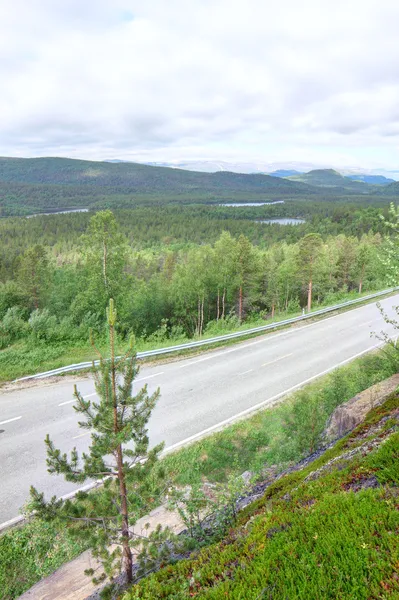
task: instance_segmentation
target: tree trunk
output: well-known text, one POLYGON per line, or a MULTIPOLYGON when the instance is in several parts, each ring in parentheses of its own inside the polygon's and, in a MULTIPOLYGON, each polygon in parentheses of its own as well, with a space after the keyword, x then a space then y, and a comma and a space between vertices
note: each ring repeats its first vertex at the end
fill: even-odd
MULTIPOLYGON (((130 536, 129 527, 129 515, 127 497, 127 493, 123 463, 123 456, 121 443, 117 445, 116 451, 117 467, 121 506, 120 511, 122 519, 122 529, 121 527, 122 539, 123 557, 126 579, 129 584, 133 579, 132 566, 133 568, 133 559, 131 549, 129 543, 130 536)), ((117 434, 119 431, 116 382, 115 348, 114 325, 110 323, 110 334, 111 366, 112 396, 114 421, 113 426, 114 433, 117 434)))
POLYGON ((239 291, 239 319, 240 323, 242 321, 243 303, 243 291, 242 286, 240 286, 239 291))
POLYGON ((309 311, 311 310, 312 302, 312 280, 310 280, 308 286, 308 293, 307 306, 307 310, 309 311))
POLYGON ((220 314, 220 292, 218 287, 217 294, 217 321, 219 320, 220 314))
POLYGON ((361 272, 359 284, 359 293, 360 295, 362 291, 363 281, 365 268, 363 265, 361 272))
POLYGON ((204 297, 202 297, 201 305, 201 309, 200 318, 201 316, 200 325, 200 336, 202 335, 204 322, 204 297))
POLYGON ((225 317, 225 304, 226 288, 223 289, 222 302, 222 319, 226 318, 225 317))
POLYGON ((106 289, 108 288, 107 271, 107 246, 105 240, 103 242, 103 274, 104 284, 106 289))
POLYGON ((271 316, 273 320, 274 317, 275 311, 275 305, 273 301, 272 308, 272 312, 271 316))

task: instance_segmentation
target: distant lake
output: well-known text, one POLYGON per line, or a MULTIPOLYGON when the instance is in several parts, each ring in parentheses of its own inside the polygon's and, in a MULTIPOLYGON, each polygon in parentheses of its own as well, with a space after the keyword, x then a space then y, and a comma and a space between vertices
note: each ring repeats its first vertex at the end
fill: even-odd
POLYGON ((42 213, 38 213, 31 215, 29 215, 25 218, 30 218, 39 216, 48 215, 62 214, 75 213, 82 213, 89 212, 89 208, 83 208, 79 209, 59 210, 60 211, 55 210, 51 212, 42 213))
POLYGON ((302 224, 306 222, 304 219, 296 218, 278 218, 274 219, 269 219, 257 220, 254 222, 258 223, 269 224, 292 225, 295 225, 302 224))
POLYGON ((256 207, 268 205, 283 204, 284 204, 284 200, 279 200, 281 201, 264 202, 242 203, 228 203, 220 204, 217 206, 228 207, 256 207))

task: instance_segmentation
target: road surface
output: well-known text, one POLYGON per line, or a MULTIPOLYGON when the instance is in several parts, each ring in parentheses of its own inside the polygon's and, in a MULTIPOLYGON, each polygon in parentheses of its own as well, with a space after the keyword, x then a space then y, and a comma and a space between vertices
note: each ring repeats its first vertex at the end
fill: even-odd
MULTIPOLYGON (((150 420, 150 439, 153 444, 164 441, 167 448, 176 446, 272 402, 280 396, 375 347, 380 342, 370 335, 372 331, 390 331, 374 303, 314 323, 295 327, 190 358, 141 368, 136 384, 148 383, 149 392, 161 387, 161 398, 150 420)), ((28 495, 31 483, 48 495, 63 495, 77 488, 58 476, 51 476, 46 472, 44 438, 48 432, 57 446, 66 451, 75 446, 80 451, 88 447, 90 436, 78 427, 76 415, 72 407, 73 382, 70 377, 56 382, 38 382, 30 387, 2 392, 0 398, 0 524, 17 516, 28 495)), ((79 377, 78 386, 84 397, 95 397, 93 381, 88 377, 79 377)), ((389 314, 394 314, 391 307, 399 303, 399 294, 381 302, 389 314)))

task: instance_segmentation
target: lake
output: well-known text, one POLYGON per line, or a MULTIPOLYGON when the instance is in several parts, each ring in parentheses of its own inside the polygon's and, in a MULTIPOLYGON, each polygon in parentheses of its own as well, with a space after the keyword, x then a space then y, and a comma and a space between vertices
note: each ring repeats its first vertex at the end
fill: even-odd
POLYGON ((228 207, 255 207, 279 204, 284 204, 284 200, 279 200, 281 201, 264 202, 260 202, 236 203, 228 203, 220 204, 217 206, 228 207))
POLYGON ((51 211, 53 212, 38 213, 31 215, 29 215, 25 218, 30 218, 38 216, 49 215, 63 214, 76 213, 82 213, 89 212, 89 208, 80 208, 82 209, 57 210, 51 211))
POLYGON ((306 222, 304 219, 296 218, 278 218, 274 219, 269 219, 257 220, 254 222, 258 223, 269 224, 292 225, 295 225, 302 224, 306 222))

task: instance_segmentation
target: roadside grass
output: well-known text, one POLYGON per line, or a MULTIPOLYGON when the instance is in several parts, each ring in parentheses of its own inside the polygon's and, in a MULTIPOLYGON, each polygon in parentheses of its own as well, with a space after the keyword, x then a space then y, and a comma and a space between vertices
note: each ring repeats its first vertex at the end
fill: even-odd
MULTIPOLYGON (((18 342, 0 351, 0 384, 15 380, 21 377, 62 367, 68 365, 97 359, 97 355, 89 341, 81 341, 51 343, 43 341, 33 345, 32 340, 26 339, 18 342)), ((220 335, 238 332, 302 315, 302 311, 286 312, 282 311, 271 318, 252 317, 240 326, 235 319, 213 322, 200 338, 175 337, 169 339, 161 329, 147 339, 136 339, 137 352, 164 348, 173 345, 178 345, 199 339, 204 340, 220 335)), ((198 354, 207 350, 230 345, 258 335, 264 335, 268 332, 260 332, 229 341, 217 343, 201 348, 190 349, 173 353, 173 357, 198 354)), ((348 293, 338 293, 331 295, 326 303, 319 304, 314 306, 314 311, 339 303, 359 298, 373 293, 373 291, 368 291, 360 295, 354 292, 348 293)), ((100 351, 107 346, 100 339, 100 351)), ((149 362, 159 360, 159 356, 145 360, 149 362)), ((122 344, 121 353, 125 349, 122 344)), ((359 307, 362 303, 354 306, 359 307)))
POLYGON ((136 584, 123 596, 123 600, 184 599, 190 597, 218 600, 226 598, 241 600, 258 600, 265 598, 295 598, 299 600, 313 600, 342 598, 360 600, 399 598, 399 494, 397 484, 399 469, 399 434, 388 430, 394 426, 398 430, 398 421, 388 417, 399 408, 399 397, 396 393, 383 406, 373 410, 363 424, 306 468, 283 477, 270 486, 262 498, 248 507, 239 515, 237 524, 222 541, 202 549, 189 559, 167 567, 136 584), (380 424, 373 433, 372 422, 380 424), (353 451, 363 444, 361 452, 353 451))
POLYGON ((46 523, 37 519, 33 519, 23 525, 10 530, 0 537, 0 600, 14 600, 38 581, 50 574, 63 564, 73 559, 86 549, 85 545, 74 540, 65 530, 65 524, 55 521, 51 523, 46 523))
MULTIPOLYGON (((318 447, 327 419, 336 407, 363 390, 397 372, 399 367, 399 354, 383 350, 364 356, 305 387, 277 405, 259 412, 218 432, 164 457, 162 463, 171 482, 176 486, 194 485, 202 482, 225 483, 231 475, 238 475, 247 470, 257 473, 270 469, 275 473, 282 471, 286 466, 295 463, 318 447)), ((17 597, 39 580, 79 554, 86 548, 76 543, 62 523, 47 524, 34 519, 27 524, 9 531, 0 537, 0 599, 11 600, 17 597)), ((387 474, 391 458, 387 456, 385 474, 387 474)))

